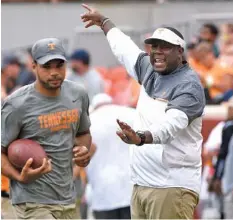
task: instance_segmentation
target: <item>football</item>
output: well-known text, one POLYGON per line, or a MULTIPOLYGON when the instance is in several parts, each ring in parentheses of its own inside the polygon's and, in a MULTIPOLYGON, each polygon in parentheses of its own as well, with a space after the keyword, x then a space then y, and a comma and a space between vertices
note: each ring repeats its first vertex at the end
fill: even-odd
POLYGON ((39 167, 43 164, 43 159, 46 158, 47 158, 46 153, 41 145, 37 142, 32 140, 26 139, 19 139, 15 141, 14 141, 9 145, 8 150, 8 158, 9 160, 12 164, 14 166, 17 168, 23 168, 28 159, 33 158, 32 168, 35 169, 39 167))

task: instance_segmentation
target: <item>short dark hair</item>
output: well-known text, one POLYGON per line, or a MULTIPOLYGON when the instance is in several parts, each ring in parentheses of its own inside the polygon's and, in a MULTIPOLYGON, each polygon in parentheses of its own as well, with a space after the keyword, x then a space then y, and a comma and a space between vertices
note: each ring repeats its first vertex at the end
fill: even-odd
POLYGON ((70 60, 78 60, 82 62, 84 63, 82 64, 89 65, 90 63, 90 55, 88 51, 84 49, 77 49, 79 50, 75 50, 72 54, 71 53, 70 60))
POLYGON ((182 34, 176 29, 172 27, 163 27, 167 29, 168 29, 177 35, 182 39, 184 40, 184 38, 182 34))
POLYGON ((219 32, 219 31, 216 25, 215 25, 211 23, 207 23, 203 25, 204 28, 208 28, 213 35, 217 36, 219 32))

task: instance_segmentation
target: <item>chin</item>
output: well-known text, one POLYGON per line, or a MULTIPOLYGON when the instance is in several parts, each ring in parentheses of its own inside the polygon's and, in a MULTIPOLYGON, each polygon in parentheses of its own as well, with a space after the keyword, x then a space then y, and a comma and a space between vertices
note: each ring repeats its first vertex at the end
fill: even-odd
POLYGON ((49 87, 52 91, 52 89, 59 89, 61 87, 62 83, 62 82, 54 84, 50 83, 49 86, 49 87))
POLYGON ((61 85, 57 86, 52 86, 51 89, 57 89, 61 88, 61 85))
POLYGON ((55 90, 61 88, 61 85, 55 85, 57 86, 53 85, 50 85, 46 88, 50 90, 55 90))
POLYGON ((167 70, 165 69, 158 68, 154 68, 154 69, 157 73, 161 74, 161 75, 165 73, 166 75, 167 70))

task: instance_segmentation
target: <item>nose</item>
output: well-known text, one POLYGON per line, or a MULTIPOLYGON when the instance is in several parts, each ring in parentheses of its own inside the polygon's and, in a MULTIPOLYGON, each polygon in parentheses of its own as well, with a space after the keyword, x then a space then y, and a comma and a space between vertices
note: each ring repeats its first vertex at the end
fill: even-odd
POLYGON ((154 49, 154 53, 163 53, 163 47, 159 45, 153 48, 154 49))
POLYGON ((50 75, 52 76, 56 76, 59 75, 59 74, 56 68, 52 68, 50 71, 50 75))

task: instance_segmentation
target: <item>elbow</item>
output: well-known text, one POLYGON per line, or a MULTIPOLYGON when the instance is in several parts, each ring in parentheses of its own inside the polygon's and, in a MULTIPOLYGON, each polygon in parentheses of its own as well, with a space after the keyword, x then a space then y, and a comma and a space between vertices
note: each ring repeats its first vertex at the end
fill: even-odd
POLYGON ((156 144, 168 144, 172 142, 175 138, 175 136, 170 133, 169 135, 169 133, 165 134, 166 133, 162 134, 159 135, 155 133, 152 133, 153 139, 153 143, 156 144))
POLYGON ((153 131, 152 132, 153 139, 153 143, 162 144, 168 144, 172 142, 176 137, 178 133, 181 129, 180 127, 179 130, 176 126, 169 123, 170 124, 165 124, 158 129, 157 129, 153 131))

